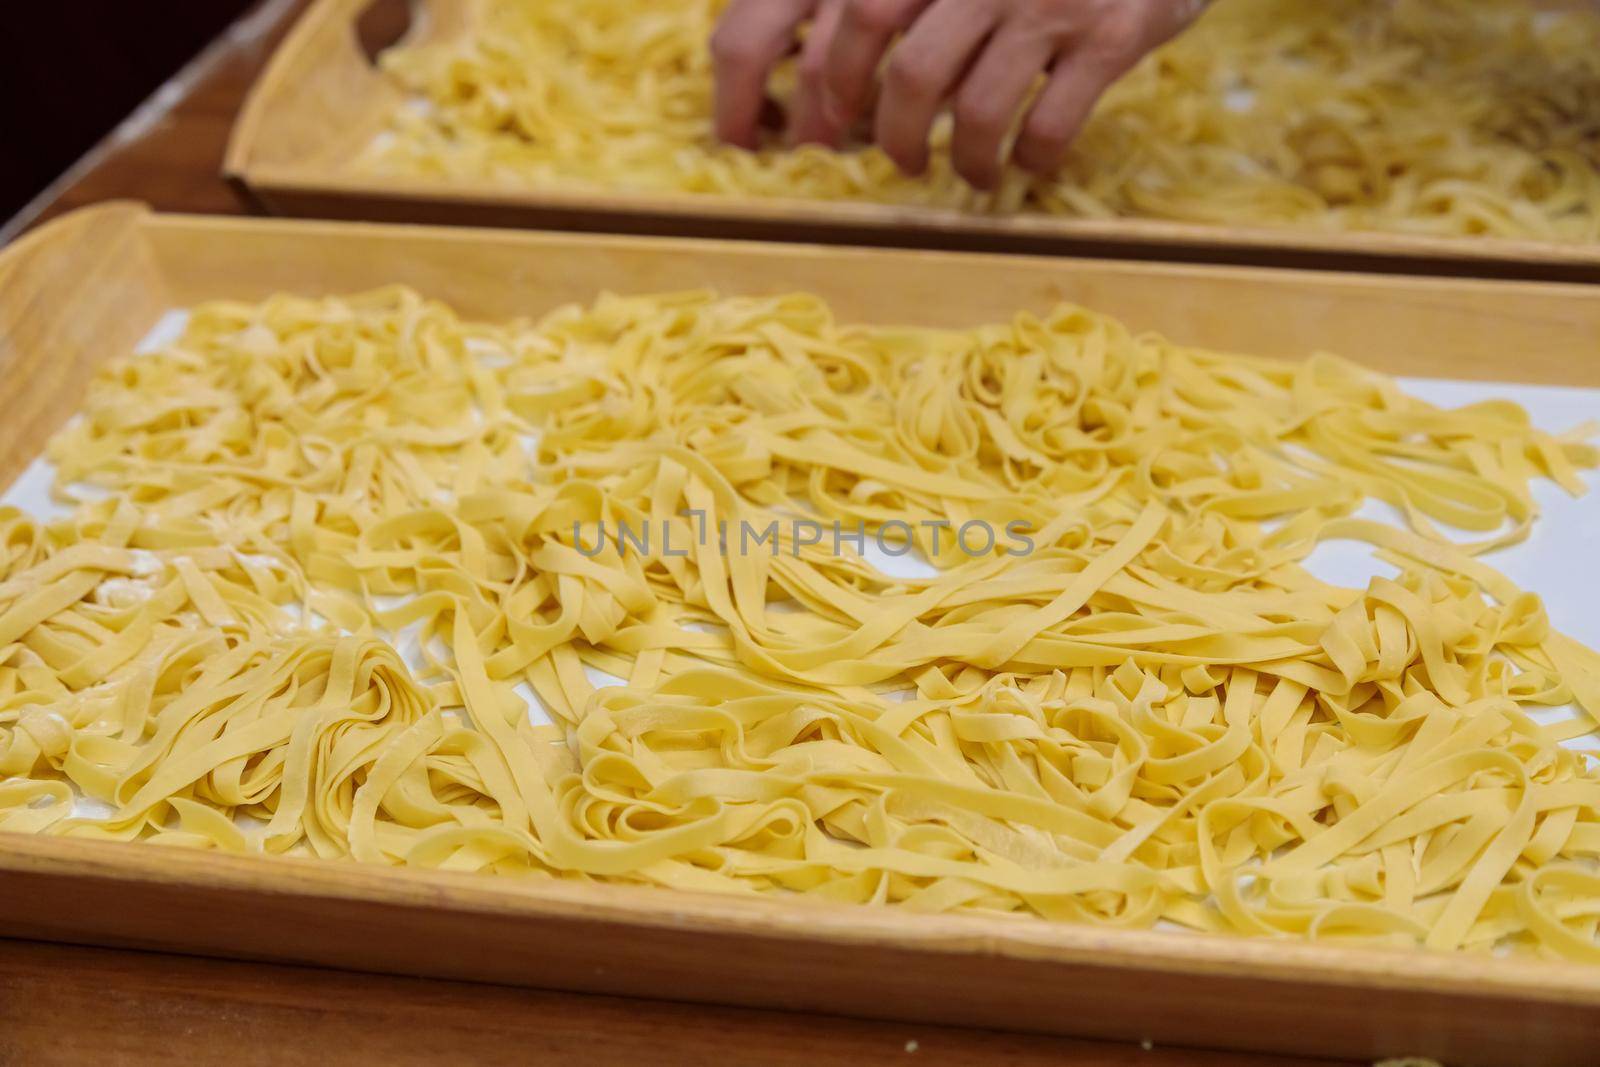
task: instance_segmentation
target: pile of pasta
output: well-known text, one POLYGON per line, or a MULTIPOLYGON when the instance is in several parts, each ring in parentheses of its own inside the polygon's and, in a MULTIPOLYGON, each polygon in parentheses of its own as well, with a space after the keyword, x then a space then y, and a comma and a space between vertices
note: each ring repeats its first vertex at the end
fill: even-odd
MULTIPOLYGON (((392 50, 383 66, 413 98, 357 166, 381 171, 564 187, 873 201, 1004 212, 1029 211, 1088 218, 1121 217, 1581 241, 1600 241, 1600 12, 1540 10, 1525 0, 1220 0, 1195 28, 1155 54, 1111 90, 1057 178, 1038 179, 1016 170, 995 194, 976 194, 956 176, 947 154, 948 124, 940 127, 930 175, 908 179, 878 150, 785 149, 779 133, 755 154, 716 145, 711 124, 713 86, 707 42, 726 0, 484 0, 474 30, 461 39, 392 50)), ((780 99, 793 92, 793 71, 783 71, 774 91, 780 99)))
POLYGON ((1480 551, 1521 537, 1537 515, 1530 482, 1549 477, 1577 493, 1600 457, 1581 431, 1549 435, 1508 402, 1444 410, 1405 395, 1392 380, 1327 355, 1296 365, 1185 347, 1076 306, 962 332, 840 324, 816 297, 610 296, 530 322, 476 323, 403 289, 347 297, 204 305, 170 348, 110 362, 49 451, 70 516, 47 522, 0 510, 0 829, 433 868, 618 881, 1099 923, 1535 951, 1600 959, 1600 768, 1563 742, 1597 731, 1600 656, 1552 630, 1540 603, 1478 560, 1480 551), (1355 590, 1319 582, 1302 563, 1320 541, 1366 540, 1396 572, 1355 590), (798 536, 797 518, 881 537, 930 559, 925 578, 888 575, 848 542, 798 536), (1028 532, 1029 546, 958 547, 949 533, 975 524, 1028 532), (648 552, 604 530, 667 531, 648 552), (1394 507, 1393 525, 1355 514, 1369 498, 1394 507), (743 545, 730 530, 778 530, 772 543, 743 545), (1450 544, 1439 524, 1476 532, 1473 544, 1450 544))

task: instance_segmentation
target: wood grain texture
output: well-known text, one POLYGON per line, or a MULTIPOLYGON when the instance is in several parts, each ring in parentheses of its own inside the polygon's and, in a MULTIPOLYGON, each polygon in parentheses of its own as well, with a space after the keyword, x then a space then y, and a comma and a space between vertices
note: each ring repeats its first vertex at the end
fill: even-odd
MULTIPOLYGON (((521 990, 509 988, 18 942, 0 942, 0 1064, 134 1063, 168 1058, 180 1047, 201 1063, 309 1064, 336 1054, 340 1063, 578 1063, 600 1065, 733 1063, 779 1067, 887 1061, 918 1067, 1068 1065, 1072 1067, 1247 1067, 1236 1054, 1111 1044, 989 1031, 521 990)), ((1279 1057, 1261 1067, 1341 1067, 1340 1062, 1279 1057)))
MULTIPOLYGON (((1222 938, 828 905, 801 899, 733 899, 634 887, 495 878, 278 859, 241 858, 69 839, 0 838, 0 910, 12 935, 581 991, 676 998, 781 1009, 1349 1058, 1423 1052, 1459 1065, 1591 1064, 1600 1021, 1600 969, 1553 963, 1222 938)), ((255 298, 283 288, 313 295, 403 281, 477 316, 531 315, 599 292, 711 286, 732 293, 807 288, 833 301, 843 317, 967 325, 1074 298, 1192 342, 1290 356, 1332 346, 1382 368, 1410 373, 1597 384, 1600 288, 892 251, 155 215, 136 205, 114 204, 66 217, 0 253, 0 373, 18 386, 0 398, 1 462, 15 466, 35 454, 96 362, 126 350, 164 308, 218 297, 255 298)))
MULTIPOLYGON (((1455 238, 1380 232, 1321 232, 1305 228, 1193 224, 1154 219, 1078 219, 1034 213, 1001 216, 907 205, 775 198, 527 188, 490 180, 381 175, 358 172, 351 165, 402 97, 398 87, 374 68, 356 24, 375 5, 410 5, 415 11, 414 41, 452 40, 470 29, 472 0, 316 0, 285 41, 246 102, 227 153, 226 169, 274 212, 325 217, 757 239, 862 243, 969 250, 1171 259, 1600 282, 1600 245, 1494 238, 1455 238)), ((1571 6, 1572 0, 1540 0, 1550 6, 1571 6)))
POLYGON ((1079 303, 1187 344, 1294 359, 1329 350, 1391 374, 1600 387, 1600 288, 1576 285, 937 252, 427 227, 155 216, 140 221, 163 285, 183 303, 222 296, 253 298, 284 290, 316 295, 404 282, 468 314, 498 318, 533 315, 607 291, 645 293, 707 287, 731 294, 815 293, 827 299, 842 320, 964 328, 1009 319, 1019 311, 1046 312, 1063 301, 1079 303))
POLYGON ((143 210, 127 206, 82 211, 29 234, 0 253, 0 373, 7 383, 0 422, 0 485, 7 485, 42 450, 45 442, 79 407, 91 374, 113 351, 130 351, 170 302, 137 226, 143 210), (62 300, 70 302, 72 314, 62 314, 62 300))

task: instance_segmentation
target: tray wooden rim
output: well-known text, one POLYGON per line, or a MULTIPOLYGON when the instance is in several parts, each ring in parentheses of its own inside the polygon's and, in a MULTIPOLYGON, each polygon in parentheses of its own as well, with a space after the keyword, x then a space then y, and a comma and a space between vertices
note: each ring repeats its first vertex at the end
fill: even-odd
POLYGON ((1098 928, 1074 924, 961 915, 922 915, 891 908, 783 898, 746 898, 655 887, 536 878, 518 879, 297 858, 245 856, 119 843, 0 833, 0 871, 59 874, 181 887, 268 890, 279 896, 442 907, 483 917, 578 918, 621 926, 716 934, 754 934, 805 943, 857 946, 887 944, 924 953, 1010 957, 1069 965, 1089 963, 1187 975, 1303 979, 1314 973, 1320 983, 1349 987, 1474 994, 1600 1007, 1600 967, 1521 958, 1488 959, 1460 954, 1149 930, 1098 928))
MULTIPOLYGON (((1076 252, 1096 246, 1133 248, 1146 255, 1231 251, 1254 256, 1350 257, 1400 263, 1436 263, 1442 269, 1600 266, 1600 243, 1570 243, 1510 237, 1471 238, 1379 231, 1319 230, 1307 227, 1191 223, 1148 218, 1082 219, 1031 214, 999 216, 946 208, 805 199, 638 192, 578 186, 535 188, 488 180, 376 175, 346 170, 317 158, 331 158, 335 145, 289 164, 261 158, 263 140, 282 126, 300 121, 290 84, 319 56, 336 63, 359 64, 378 80, 355 44, 354 20, 375 0, 315 0, 280 46, 250 91, 230 137, 223 168, 226 177, 256 194, 270 207, 310 200, 358 209, 364 204, 491 210, 543 224, 551 218, 644 227, 748 224, 788 240, 806 240, 811 233, 833 231, 860 239, 905 239, 929 246, 1000 248, 1011 242, 1030 250, 1076 252)), ((425 17, 445 5, 471 0, 410 0, 425 17)))

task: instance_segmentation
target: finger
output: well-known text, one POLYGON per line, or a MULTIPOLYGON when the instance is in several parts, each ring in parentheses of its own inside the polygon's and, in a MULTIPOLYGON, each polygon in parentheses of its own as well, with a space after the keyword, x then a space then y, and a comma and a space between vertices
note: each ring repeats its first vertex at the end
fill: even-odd
POLYGON ((916 22, 890 54, 876 117, 875 140, 905 173, 920 174, 927 168, 929 134, 938 113, 994 29, 997 19, 990 6, 967 0, 941 0, 916 22))
POLYGON ((951 149, 956 169, 973 187, 983 190, 993 189, 1001 177, 1003 143, 1031 88, 1051 58, 1053 45, 1040 36, 1001 33, 990 43, 959 90, 955 101, 955 133, 951 149))
POLYGON ((728 143, 753 150, 758 143, 758 124, 767 84, 773 68, 792 46, 798 26, 818 6, 818 0, 734 0, 719 22, 711 44, 716 83, 716 128, 719 138, 728 143))
POLYGON ((1088 119, 1100 97, 1117 76, 1118 72, 1109 72, 1093 60, 1080 54, 1068 54, 1057 61, 1048 81, 1032 108, 1021 130, 1014 151, 1014 158, 1019 165, 1040 175, 1051 175, 1060 168, 1072 143, 1088 119))
POLYGON ((862 114, 870 97, 880 63, 895 35, 908 28, 932 0, 845 0, 840 23, 829 54, 825 78, 826 100, 832 121, 842 128, 848 127, 862 114))
POLYGON ((1090 35, 1080 46, 1058 58, 1047 83, 1031 109, 1013 151, 1018 164, 1044 176, 1055 172, 1061 165, 1072 142, 1092 114, 1096 104, 1109 87, 1135 65, 1148 50, 1176 33, 1181 24, 1175 21, 1170 25, 1126 28, 1112 24, 1110 33, 1103 23, 1101 31, 1090 35))
POLYGON ((794 144, 818 144, 838 148, 844 140, 845 128, 833 119, 831 110, 825 103, 825 77, 829 56, 842 20, 845 0, 823 0, 808 35, 798 64, 799 86, 792 110, 793 117, 790 126, 790 138, 794 144))

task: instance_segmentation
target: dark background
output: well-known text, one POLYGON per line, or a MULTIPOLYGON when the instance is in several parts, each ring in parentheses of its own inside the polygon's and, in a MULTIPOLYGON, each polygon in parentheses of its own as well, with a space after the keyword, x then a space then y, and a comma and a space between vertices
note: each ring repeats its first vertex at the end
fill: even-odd
POLYGON ((5 44, 0 46, 0 224, 8 219, 94 145, 253 4, 255 0, 22 0, 5 5, 5 44))

